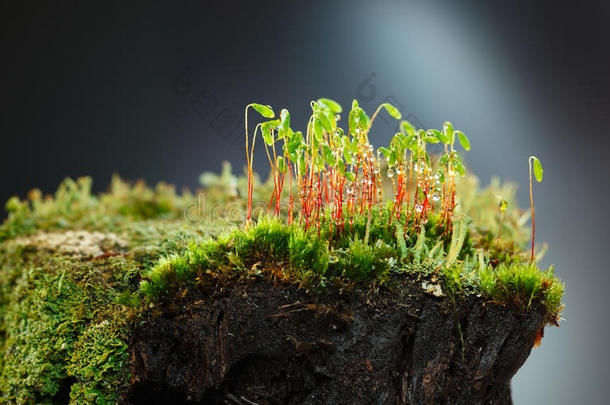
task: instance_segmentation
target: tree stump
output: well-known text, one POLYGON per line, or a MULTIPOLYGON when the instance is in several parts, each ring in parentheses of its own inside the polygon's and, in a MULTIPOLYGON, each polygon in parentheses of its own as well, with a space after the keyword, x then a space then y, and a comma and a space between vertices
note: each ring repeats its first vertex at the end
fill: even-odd
POLYGON ((134 331, 130 345, 132 361, 132 387, 127 400, 133 404, 166 403, 223 404, 511 404, 510 383, 512 377, 527 358, 545 321, 544 309, 540 308, 519 311, 502 304, 476 297, 452 299, 427 293, 421 287, 422 279, 414 275, 402 277, 393 287, 331 294, 313 294, 288 284, 273 284, 268 281, 243 282, 201 293, 187 302, 177 303, 152 315, 134 331))

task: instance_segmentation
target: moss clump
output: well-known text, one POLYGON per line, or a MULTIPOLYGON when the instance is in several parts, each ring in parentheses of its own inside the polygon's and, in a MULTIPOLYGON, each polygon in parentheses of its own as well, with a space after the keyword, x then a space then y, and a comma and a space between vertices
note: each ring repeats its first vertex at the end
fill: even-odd
POLYGON ((133 187, 115 177, 109 193, 95 196, 90 193, 90 180, 84 178, 77 181, 65 180, 54 197, 43 198, 38 191, 33 191, 25 202, 13 197, 7 205, 10 215, 0 228, 0 370, 0 402, 29 404, 62 403, 119 403, 129 383, 130 363, 128 348, 130 330, 144 309, 139 291, 140 273, 162 257, 183 251, 187 244, 214 233, 227 224, 223 220, 192 226, 181 221, 185 204, 195 199, 187 194, 177 196, 171 187, 163 185, 151 189, 138 182, 133 187))
POLYGON ((126 287, 121 283, 124 272, 133 271, 138 265, 132 260, 121 256, 113 257, 93 262, 40 251, 29 251, 22 246, 6 247, 2 252, 2 275, 8 282, 2 282, 2 340, 3 357, 0 384, 3 402, 10 403, 55 403, 69 395, 73 397, 76 403, 88 401, 83 399, 93 391, 99 392, 100 403, 116 401, 127 381, 125 377, 127 357, 127 322, 133 310, 118 303, 116 297, 126 287), (123 340, 114 338, 117 333, 124 335, 123 340), (65 384, 73 378, 76 383, 71 386, 65 384), (78 392, 74 388, 80 386, 88 387, 78 392), (104 329, 98 325, 110 325, 104 329))
POLYGON ((468 233, 467 221, 457 221, 450 239, 430 232, 435 226, 423 227, 417 239, 407 243, 399 230, 389 241, 390 231, 381 229, 381 224, 369 225, 369 232, 380 236, 372 243, 367 243, 358 232, 359 226, 333 241, 324 238, 330 231, 305 231, 297 225, 288 225, 275 218, 263 218, 255 225, 244 229, 238 228, 224 234, 217 239, 209 239, 200 244, 191 244, 185 252, 165 258, 144 275, 141 290, 149 299, 168 301, 214 279, 222 278, 266 276, 298 283, 309 288, 325 286, 337 281, 344 283, 369 283, 373 280, 388 281, 391 273, 414 272, 434 273, 443 278, 446 286, 452 293, 468 291, 485 294, 491 298, 510 303, 516 303, 526 310, 534 300, 545 304, 550 322, 559 315, 563 285, 553 274, 552 269, 543 273, 534 263, 529 263, 519 256, 507 257, 507 261, 496 267, 482 251, 466 241, 468 233))
MULTIPOLYGON (((205 191, 204 208, 191 193, 176 194, 171 186, 161 185, 151 190, 139 182, 132 186, 115 178, 107 194, 91 195, 89 179, 66 180, 53 197, 42 197, 38 191, 31 192, 27 200, 11 199, 7 205, 9 216, 0 229, 0 403, 119 403, 128 387, 130 375, 129 337, 132 329, 157 302, 169 303, 209 284, 263 277, 296 284, 311 289, 328 289, 350 285, 361 288, 388 283, 405 273, 420 275, 427 280, 438 278, 444 294, 480 294, 527 310, 534 303, 543 303, 552 322, 559 312, 563 286, 550 269, 544 272, 529 262, 523 248, 529 234, 525 226, 527 216, 512 203, 514 187, 495 182, 481 191, 474 176, 464 176, 456 186, 461 191, 452 232, 439 233, 435 214, 416 233, 404 231, 404 222, 389 222, 390 206, 373 208, 370 215, 357 213, 339 229, 323 221, 305 231, 297 222, 286 224, 283 207, 279 218, 261 217, 247 228, 242 226, 246 213, 247 178, 232 176, 226 166, 222 176, 203 178, 211 187, 205 191), (237 216, 229 219, 218 211, 197 221, 185 220, 185 212, 230 204, 237 216), (511 202, 505 216, 501 220, 495 194, 511 202), (463 233, 459 224, 471 217, 463 233), (502 220, 503 233, 496 235, 502 220)), ((273 191, 273 182, 258 184, 254 197, 267 202, 273 191)))
POLYGON ((529 308, 534 300, 540 300, 553 319, 557 317, 561 306, 561 298, 563 294, 564 285, 554 277, 554 271, 552 267, 543 272, 533 263, 520 262, 510 264, 502 263, 495 269, 490 266, 483 267, 477 274, 477 285, 482 292, 497 300, 504 302, 514 303, 520 306, 529 308))

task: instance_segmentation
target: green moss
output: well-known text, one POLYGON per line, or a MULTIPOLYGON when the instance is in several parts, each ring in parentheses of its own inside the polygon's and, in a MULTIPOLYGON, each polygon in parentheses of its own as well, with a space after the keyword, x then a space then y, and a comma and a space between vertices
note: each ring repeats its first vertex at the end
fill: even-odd
POLYGON ((113 404, 119 402, 129 385, 129 362, 127 324, 125 319, 120 316, 122 311, 116 311, 109 314, 108 318, 90 325, 79 337, 75 344, 73 353, 66 368, 67 373, 75 378, 76 382, 71 386, 70 397, 71 403, 78 404, 92 403, 103 404, 113 404))
POLYGON ((539 300, 546 308, 551 317, 556 317, 560 309, 564 285, 554 277, 554 272, 552 267, 546 271, 541 271, 534 263, 521 262, 509 264, 502 263, 495 269, 491 266, 485 266, 477 274, 477 285, 480 290, 494 299, 506 302, 512 302, 524 307, 529 308, 534 300, 539 300))
MULTIPOLYGON (((467 176, 459 183, 461 199, 457 205, 460 217, 471 219, 464 229, 457 220, 452 232, 438 234, 438 217, 432 215, 422 229, 405 226, 404 219, 389 221, 390 207, 374 207, 370 216, 357 214, 335 227, 324 221, 305 231, 297 219, 289 226, 283 218, 261 217, 249 227, 241 226, 246 207, 242 197, 247 184, 243 177, 235 178, 226 167, 222 176, 203 178, 209 184, 204 204, 189 193, 176 194, 173 188, 165 185, 149 188, 142 183, 130 185, 114 177, 108 194, 91 195, 89 179, 66 180, 53 197, 45 197, 33 190, 26 201, 12 198, 7 204, 9 216, 0 229, 0 403, 119 403, 129 381, 128 341, 133 325, 140 322, 151 301, 170 302, 210 283, 221 283, 236 279, 264 277, 298 284, 311 289, 326 289, 349 283, 363 289, 406 273, 429 278, 436 276, 448 294, 479 294, 526 310, 535 303, 543 304, 552 320, 560 311, 563 285, 550 270, 544 272, 529 262, 522 246, 529 236, 525 224, 528 215, 511 205, 514 188, 494 182, 482 191, 473 177, 467 176), (39 231, 63 233, 67 230, 101 231, 127 242, 109 257, 68 256, 41 246, 30 235, 39 231), (185 212, 198 212, 230 203, 237 215, 231 219, 216 210, 213 215, 185 216, 185 212), (504 218, 502 235, 497 235, 500 222, 496 194, 511 202, 504 218)), ((257 184, 256 197, 268 201, 272 183, 257 184)))
POLYGON ((347 227, 340 232, 325 225, 305 231, 298 224, 287 225, 281 219, 264 217, 255 224, 246 228, 236 228, 216 239, 209 239, 199 244, 191 244, 186 251, 163 259, 144 275, 141 290, 149 299, 171 301, 175 296, 206 282, 221 277, 264 276, 286 280, 310 287, 329 285, 329 281, 338 279, 344 282, 366 284, 373 280, 388 280, 392 271, 398 273, 415 270, 428 274, 432 272, 441 277, 452 294, 470 289, 494 299, 515 303, 527 298, 526 310, 534 299, 544 303, 550 318, 555 318, 560 310, 560 302, 563 286, 551 271, 543 272, 534 264, 529 264, 522 256, 505 254, 504 262, 495 268, 491 264, 492 258, 472 242, 467 220, 456 220, 451 235, 438 235, 433 231, 437 228, 433 223, 421 228, 417 236, 411 236, 405 241, 404 224, 400 223, 389 226, 383 218, 388 213, 375 211, 369 227, 370 243, 365 242, 366 220, 358 215, 351 228, 347 227))
POLYGON ((133 316, 134 310, 117 302, 117 296, 127 287, 123 282, 123 274, 136 271, 138 264, 129 258, 119 256, 93 262, 37 251, 28 251, 21 246, 3 247, 2 277, 8 282, 2 284, 2 367, 0 375, 0 390, 4 403, 53 403, 70 394, 74 403, 86 403, 85 397, 93 390, 98 391, 99 403, 114 403, 122 393, 126 383, 127 343, 127 319, 133 316), (75 384, 67 385, 71 378, 75 378, 75 384))

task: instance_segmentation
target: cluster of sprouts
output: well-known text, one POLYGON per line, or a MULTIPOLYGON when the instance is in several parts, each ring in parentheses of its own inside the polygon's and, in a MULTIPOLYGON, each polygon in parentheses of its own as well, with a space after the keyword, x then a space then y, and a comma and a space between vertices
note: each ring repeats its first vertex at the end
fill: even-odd
POLYGON ((370 119, 355 99, 349 112, 347 129, 339 126, 341 106, 332 100, 323 98, 311 103, 312 112, 305 133, 290 128, 290 115, 287 109, 282 109, 278 119, 270 106, 251 104, 246 107, 246 150, 249 179, 248 186, 248 207, 247 222, 251 219, 253 176, 253 155, 257 134, 262 136, 273 179, 274 189, 269 205, 270 211, 279 216, 283 200, 288 202, 288 223, 298 220, 306 229, 330 222, 330 228, 340 232, 353 224, 354 215, 387 215, 388 226, 394 219, 404 224, 404 231, 417 230, 436 212, 439 218, 438 225, 444 232, 450 231, 455 204, 455 177, 466 173, 460 156, 454 148, 456 138, 465 150, 471 149, 468 139, 461 131, 454 130, 450 122, 446 122, 441 130, 417 130, 406 120, 400 121, 400 131, 395 134, 388 147, 374 148, 368 140, 372 123, 383 108, 394 119, 401 120, 401 113, 389 103, 381 104, 370 119), (256 125, 251 142, 248 135, 247 112, 250 107, 269 120, 256 125), (426 147, 432 143, 443 143, 444 151, 434 168, 426 147), (392 182, 393 198, 385 202, 382 190, 385 176, 392 182), (293 180, 297 185, 293 196, 293 180))
MULTIPOLYGON (((354 99, 344 128, 340 126, 342 107, 333 100, 323 98, 311 102, 312 112, 304 132, 292 130, 289 111, 283 108, 277 118, 271 106, 253 103, 245 107, 246 152, 248 176, 247 223, 252 220, 253 158, 257 134, 262 137, 273 181, 273 192, 267 208, 277 217, 287 206, 287 220, 289 224, 296 221, 307 230, 315 226, 319 233, 321 225, 327 225, 331 231, 339 233, 352 226, 356 215, 366 215, 370 219, 372 215, 384 216, 389 228, 395 221, 402 226, 404 234, 415 233, 434 216, 438 235, 447 235, 452 231, 456 198, 455 177, 465 175, 465 168, 460 155, 456 149, 456 140, 466 152, 470 149, 470 143, 464 132, 454 129, 450 122, 445 122, 441 129, 417 129, 402 117, 400 111, 389 103, 382 103, 370 118, 354 99), (369 134, 374 120, 382 110, 400 122, 399 129, 387 147, 374 148, 369 141, 369 134), (251 138, 248 133, 248 111, 250 107, 269 120, 257 124, 251 138), (440 156, 432 158, 426 149, 429 144, 442 144, 440 156), (391 183, 393 192, 389 198, 383 194, 384 183, 391 183)), ((537 181, 542 181, 542 168, 538 159, 530 157, 530 192, 532 161, 537 181)))

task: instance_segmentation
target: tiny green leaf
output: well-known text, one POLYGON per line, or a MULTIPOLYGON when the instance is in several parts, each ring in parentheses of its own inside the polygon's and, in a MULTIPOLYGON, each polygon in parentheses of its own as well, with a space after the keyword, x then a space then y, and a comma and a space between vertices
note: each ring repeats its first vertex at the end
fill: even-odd
POLYGON ((444 135, 445 133, 450 140, 452 138, 454 134, 454 130, 452 125, 451 122, 447 121, 443 124, 443 129, 444 135))
POLYGON ((333 129, 331 122, 323 110, 319 112, 318 117, 320 120, 324 129, 328 132, 331 133, 333 129))
POLYGON ((279 171, 280 172, 284 172, 285 168, 285 162, 283 157, 282 156, 278 156, 277 159, 277 167, 279 171))
POLYGON ((353 163, 353 159, 351 151, 349 149, 349 145, 345 145, 344 148, 343 154, 346 162, 347 164, 351 164, 353 163))
POLYGON ((385 147, 380 147, 378 150, 383 154, 386 159, 389 159, 391 155, 392 151, 389 149, 385 147))
POLYGON ((415 128, 410 122, 406 120, 402 120, 401 122, 400 120, 400 129, 404 135, 415 135, 415 128))
POLYGON ((398 120, 402 119, 402 115, 398 109, 389 103, 384 103, 381 105, 385 108, 389 115, 398 120))
POLYGON ((461 131, 455 131, 455 132, 458 136, 459 141, 463 148, 467 151, 469 151, 471 148, 470 143, 466 135, 461 131))
POLYGON ((325 106, 335 114, 340 113, 342 112, 342 108, 340 104, 339 104, 333 100, 326 98, 321 98, 317 100, 317 102, 322 104, 325 106))
POLYGON ((459 175, 464 176, 466 172, 466 171, 460 159, 454 159, 452 163, 454 168, 458 173, 459 175))
POLYGON ((323 132, 323 128, 322 123, 319 118, 316 118, 314 122, 314 134, 317 139, 317 140, 321 141, 322 140, 323 132))
POLYGON ((445 134, 447 133, 443 131, 443 132, 433 129, 431 130, 429 130, 429 132, 432 131, 442 143, 447 144, 449 144, 451 141, 451 135, 445 134))
POLYGON ((330 166, 334 166, 336 162, 336 159, 330 146, 324 143, 321 147, 322 154, 325 162, 330 166))
POLYGON ((274 118, 275 116, 271 106, 254 103, 250 105, 252 106, 252 108, 256 110, 259 114, 266 118, 274 118))
POLYGON ((365 128, 367 128, 369 126, 370 120, 369 116, 366 113, 362 108, 359 108, 358 111, 360 119, 360 122, 362 122, 364 127, 365 128))
POLYGON ((415 150, 417 147, 417 139, 415 135, 414 134, 408 136, 405 141, 406 144, 408 149, 413 150, 415 150))
POLYGON ((280 115, 280 126, 284 133, 288 132, 288 130, 290 126, 290 115, 287 109, 282 109, 280 115))
POLYGON ((349 132, 353 135, 351 136, 355 136, 356 131, 358 122, 360 117, 359 118, 359 114, 357 110, 359 107, 354 108, 350 111, 349 116, 349 132))
POLYGON ((543 178, 543 169, 540 160, 534 156, 529 157, 533 160, 533 164, 534 174, 537 181, 538 182, 542 182, 543 178))
POLYGON ((274 139, 272 134, 268 125, 264 125, 261 127, 263 138, 264 140, 267 145, 272 146, 274 142, 274 139))

